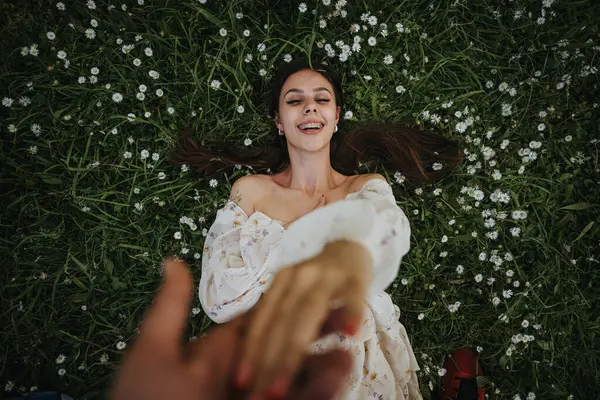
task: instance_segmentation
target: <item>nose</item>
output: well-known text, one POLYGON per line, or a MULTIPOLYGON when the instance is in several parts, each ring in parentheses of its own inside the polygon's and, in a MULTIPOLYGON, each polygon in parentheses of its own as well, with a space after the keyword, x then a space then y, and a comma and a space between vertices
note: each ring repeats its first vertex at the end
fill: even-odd
POLYGON ((316 113, 317 111, 317 109, 315 105, 309 104, 304 111, 305 114, 316 113))

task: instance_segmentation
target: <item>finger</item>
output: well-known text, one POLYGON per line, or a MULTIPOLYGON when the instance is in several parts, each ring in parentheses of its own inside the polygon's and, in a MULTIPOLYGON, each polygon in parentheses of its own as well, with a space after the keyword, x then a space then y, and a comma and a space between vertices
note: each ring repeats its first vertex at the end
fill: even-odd
POLYGON ((151 347, 153 354, 166 357, 180 357, 181 336, 188 318, 189 308, 192 297, 192 280, 191 275, 184 262, 180 259, 168 258, 164 264, 164 282, 159 291, 142 324, 138 341, 141 347, 145 345, 151 347))
POLYGON ((283 346, 279 347, 277 355, 264 363, 267 373, 263 375, 266 380, 256 382, 259 389, 271 384, 268 395, 278 397, 284 397, 287 393, 292 380, 299 368, 306 354, 309 345, 319 336, 319 332, 329 313, 329 302, 331 295, 331 290, 326 286, 322 285, 311 290, 290 314, 292 315, 281 338, 273 339, 282 341, 283 346))
POLYGON ((267 346, 262 345, 262 351, 256 354, 253 364, 256 371, 252 393, 261 394, 273 380, 278 361, 282 358, 280 353, 290 351, 288 340, 293 324, 293 320, 296 316, 296 311, 315 285, 319 278, 318 267, 312 264, 295 266, 293 281, 274 308, 272 316, 270 321, 261 335, 263 341, 267 346))
POLYGON ((211 328, 207 335, 189 344, 186 351, 187 367, 199 386, 205 387, 206 393, 210 393, 217 398, 231 398, 236 391, 233 385, 234 373, 234 368, 239 357, 239 351, 244 334, 244 330, 248 319, 246 313, 227 323, 211 328))
POLYGON ((326 204, 326 200, 325 195, 322 195, 319 200, 316 206, 315 205, 315 209, 320 207, 326 204))
POLYGON ((308 357, 302 368, 301 378, 296 380, 291 391, 295 393, 289 400, 328 400, 335 396, 352 370, 352 356, 348 351, 338 350, 334 350, 327 353, 308 357))
MULTIPOLYGON (((264 343, 269 345, 259 353, 254 361, 257 370, 254 385, 254 392, 258 394, 266 390, 266 386, 270 385, 278 372, 276 369, 281 365, 282 353, 291 351, 289 339, 295 325, 293 321, 297 317, 297 313, 304 301, 321 281, 323 276, 322 265, 312 262, 308 262, 293 267, 294 277, 291 285, 275 308, 275 312, 267 328, 262 335, 264 343)), ((301 351, 307 351, 305 346, 301 351)))
POLYGON ((262 343, 265 337, 265 333, 277 306, 281 301, 293 279, 293 270, 289 268, 278 273, 269 289, 262 296, 259 304, 252 310, 250 319, 246 328, 246 336, 242 348, 242 353, 236 376, 236 384, 242 388, 249 388, 251 385, 256 372, 253 369, 256 364, 256 360, 263 348, 262 343))
POLYGON ((346 291, 346 303, 343 308, 344 312, 344 326, 343 330, 350 335, 354 335, 358 330, 362 321, 365 306, 364 302, 367 292, 367 284, 363 278, 357 275, 352 275, 348 280, 345 287, 346 291))

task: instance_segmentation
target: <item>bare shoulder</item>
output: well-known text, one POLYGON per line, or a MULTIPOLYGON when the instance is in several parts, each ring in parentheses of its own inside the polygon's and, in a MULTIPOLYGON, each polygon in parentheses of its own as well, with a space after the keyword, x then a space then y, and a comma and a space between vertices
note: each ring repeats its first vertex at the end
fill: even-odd
POLYGON ((239 178, 233 183, 229 200, 233 201, 249 216, 253 214, 255 206, 258 196, 265 184, 264 178, 259 175, 247 175, 239 178))
POLYGON ((366 183, 371 180, 375 179, 379 179, 384 181, 387 182, 387 180, 383 175, 376 173, 372 174, 368 174, 356 175, 354 180, 352 184, 352 191, 357 191, 361 189, 364 185, 366 183))

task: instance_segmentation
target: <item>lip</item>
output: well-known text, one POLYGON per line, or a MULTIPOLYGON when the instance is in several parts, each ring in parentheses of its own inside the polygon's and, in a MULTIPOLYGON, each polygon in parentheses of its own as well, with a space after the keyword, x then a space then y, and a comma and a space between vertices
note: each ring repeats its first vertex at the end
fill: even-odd
POLYGON ((321 120, 306 120, 297 125, 297 127, 298 127, 305 124, 312 123, 319 123, 323 125, 324 127, 325 123, 325 122, 321 120))
POLYGON ((305 132, 303 131, 298 128, 302 134, 307 135, 315 135, 319 133, 324 129, 324 124, 321 128, 315 131, 305 132))
POLYGON ((308 121, 303 121, 303 122, 297 125, 298 130, 300 130, 303 134, 308 135, 315 135, 321 132, 325 126, 325 122, 320 120, 306 120, 308 121), (322 127, 318 130, 316 131, 306 132, 302 131, 299 127, 302 125, 307 124, 310 123, 318 123, 322 124, 322 127))

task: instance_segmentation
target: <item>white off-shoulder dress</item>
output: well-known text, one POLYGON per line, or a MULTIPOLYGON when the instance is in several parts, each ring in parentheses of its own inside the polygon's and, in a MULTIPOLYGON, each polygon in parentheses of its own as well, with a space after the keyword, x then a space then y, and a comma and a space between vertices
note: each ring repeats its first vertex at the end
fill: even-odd
POLYGON ((365 303, 366 310, 363 323, 357 335, 350 337, 335 333, 320 339, 311 346, 311 352, 318 353, 335 348, 348 349, 354 356, 354 365, 345 387, 336 399, 422 399, 416 374, 419 368, 404 327, 398 320, 400 312, 385 290, 396 278, 402 258, 410 249, 410 224, 405 214, 397 204, 389 183, 380 179, 371 179, 357 192, 349 194, 346 198, 317 209, 294 221, 287 230, 283 228, 282 221, 274 220, 257 210, 250 217, 232 200, 217 212, 216 218, 206 237, 202 260, 202 273, 199 288, 199 296, 203 309, 212 320, 219 323, 226 322, 252 308, 268 287, 277 271, 318 255, 327 243, 342 239, 355 241, 365 246, 373 257, 373 278, 365 303))

